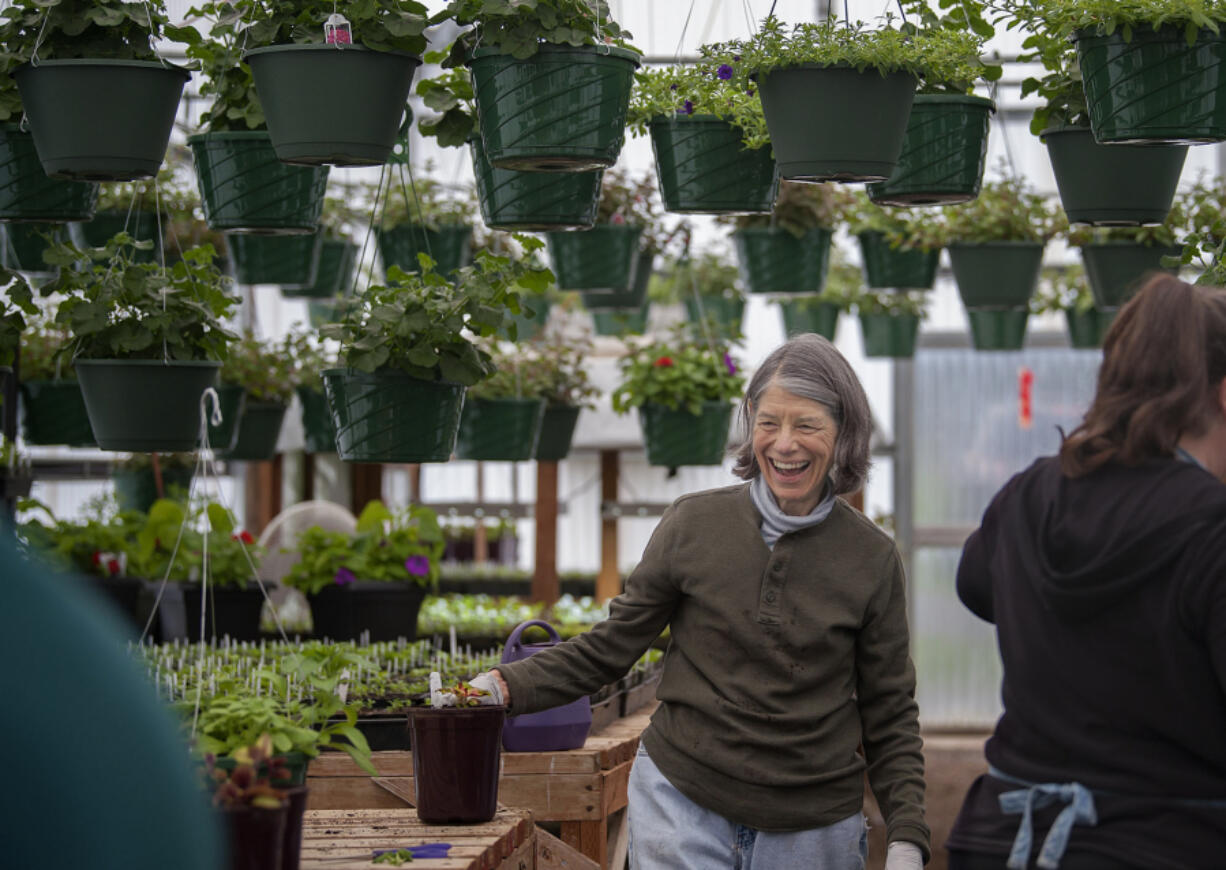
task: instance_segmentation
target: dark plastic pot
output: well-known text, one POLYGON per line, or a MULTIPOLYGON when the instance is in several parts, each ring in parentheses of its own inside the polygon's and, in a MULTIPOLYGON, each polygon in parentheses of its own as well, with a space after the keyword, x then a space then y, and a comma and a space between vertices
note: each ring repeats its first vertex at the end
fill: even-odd
POLYGON ((579 415, 582 409, 578 407, 561 405, 547 405, 542 419, 539 436, 533 458, 539 461, 559 461, 565 459, 569 453, 579 415))
POLYGON ((264 235, 234 234, 229 236, 228 241, 234 265, 236 282, 240 284, 274 284, 296 288, 311 286, 316 281, 322 237, 315 233, 292 235, 264 235))
POLYGON ((860 312, 859 317, 861 325, 864 352, 866 357, 910 358, 914 356, 917 342, 920 320, 919 316, 908 314, 869 313, 860 312))
POLYGON ((288 804, 280 870, 299 870, 301 854, 304 817, 309 797, 309 788, 302 785, 286 789, 288 804))
POLYGON ((238 437, 240 422, 246 406, 246 391, 242 386, 234 384, 221 384, 216 388, 218 395, 222 421, 219 425, 214 426, 210 420, 208 432, 210 447, 216 451, 227 451, 233 447, 238 437))
POLYGON ((437 824, 487 822, 496 815, 501 753, 501 737, 507 708, 500 706, 480 706, 465 708, 412 708, 409 715, 413 750, 412 755, 417 801, 417 815, 424 822, 437 824))
POLYGON ((755 227, 738 230, 733 234, 741 275, 749 292, 776 294, 819 294, 824 286, 828 270, 832 231, 824 228, 809 229, 803 237, 798 238, 786 230, 778 228, 755 227))
POLYGON ((516 170, 573 172, 606 168, 614 164, 623 145, 630 91, 639 62, 637 54, 617 47, 539 44, 536 54, 523 60, 491 49, 477 48, 470 62, 477 113, 486 154, 492 166, 516 170))
POLYGON ((913 248, 892 247, 884 233, 876 231, 865 231, 858 234, 862 255, 864 272, 867 285, 871 288, 888 289, 932 289, 939 264, 940 249, 928 250, 913 248))
POLYGON ((332 369, 322 372, 336 435, 337 452, 342 460, 361 462, 447 462, 454 448, 466 391, 462 385, 424 380, 400 373, 384 372, 370 374, 350 369, 332 369))
POLYGON ((237 436, 232 448, 221 452, 222 458, 229 460, 252 461, 268 461, 275 457, 277 444, 288 405, 275 402, 254 401, 248 398, 239 422, 237 436))
POLYGON ((288 803, 276 809, 252 806, 229 807, 222 810, 229 834, 230 856, 229 870, 272 870, 283 866, 288 811, 288 803))
POLYGON ((992 242, 979 244, 953 243, 947 248, 961 299, 967 308, 1019 308, 1027 305, 1037 284, 1045 245, 1040 242, 992 242))
POLYGON ((70 226, 70 234, 78 245, 96 247, 102 247, 115 235, 123 230, 139 241, 150 241, 154 247, 148 250, 131 250, 133 262, 142 263, 160 263, 162 242, 159 224, 156 215, 148 212, 134 213, 129 217, 127 211, 98 211, 91 220, 83 223, 75 223, 70 226))
POLYGON ((1177 276, 1178 268, 1162 267, 1161 260, 1167 256, 1177 256, 1182 252, 1179 246, 1146 245, 1124 242, 1103 242, 1081 246, 1081 254, 1090 288, 1099 309, 1116 310, 1131 298, 1149 273, 1163 273, 1177 276))
MULTIPOLYGON (((120 511, 134 510, 146 513, 158 497, 155 478, 152 469, 147 468, 116 468, 110 473, 120 511)), ((172 488, 180 490, 185 497, 189 493, 194 473, 194 468, 171 467, 161 469, 164 496, 169 497, 173 492, 172 488)))
POLYGON ((421 272, 418 253, 428 254, 435 262, 435 271, 442 275, 449 275, 470 262, 472 227, 467 225, 441 226, 435 229, 413 224, 407 224, 387 229, 377 229, 376 236, 380 258, 385 274, 390 265, 396 265, 408 273, 421 272))
POLYGON ((358 245, 348 240, 323 237, 320 242, 319 258, 314 282, 302 288, 282 288, 282 295, 289 298, 328 299, 347 293, 351 286, 358 253, 358 245))
POLYGON ((715 115, 673 115, 657 117, 649 125, 661 195, 666 212, 718 214, 733 213, 768 213, 772 210, 777 188, 776 166, 769 146, 751 150, 744 147, 742 131, 715 115))
POLYGON ((310 233, 317 229, 322 210, 329 171, 327 167, 291 166, 278 160, 267 131, 233 131, 192 135, 187 141, 192 151, 205 218, 210 228, 218 230, 280 234, 310 233))
POLYGON ((760 77, 759 94, 781 178, 814 181, 874 182, 888 180, 898 164, 917 83, 912 75, 897 73, 882 75, 872 68, 861 72, 849 67, 828 67, 808 64, 776 69, 760 77))
POLYGON ((689 322, 699 324, 704 315, 709 319, 713 319, 717 327, 737 333, 741 331, 745 305, 745 299, 725 296, 702 295, 701 304, 695 301, 692 295, 688 295, 683 301, 689 322))
POLYGON ((1045 130, 1040 137, 1047 148, 1062 205, 1070 222, 1104 226, 1127 226, 1162 223, 1170 210, 1187 155, 1188 145, 1099 145, 1089 127, 1063 127, 1045 130))
POLYGON ((978 351, 1012 351, 1021 350, 1024 344, 1029 314, 1028 308, 1000 309, 967 309, 973 348, 978 351))
POLYGON ((546 241, 559 289, 612 293, 632 288, 635 267, 639 254, 639 243, 643 230, 641 226, 625 224, 602 224, 581 232, 549 232, 546 241))
POLYGON ((319 638, 326 637, 336 641, 356 640, 367 631, 371 642, 392 641, 402 638, 411 641, 416 639, 418 615, 426 594, 426 588, 410 582, 387 582, 358 581, 342 586, 329 586, 310 596, 314 637, 319 638))
POLYGON ((339 44, 281 44, 248 50, 242 59, 250 65, 277 157, 284 162, 309 165, 368 166, 387 163, 395 145, 416 68, 421 64, 421 58, 402 51, 377 51, 359 45, 339 44))
POLYGON ((630 334, 640 335, 645 332, 649 316, 650 302, 637 309, 605 310, 592 312, 593 328, 596 335, 608 337, 618 337, 630 334))
POLYGON ((539 398, 527 399, 515 398, 493 399, 469 397, 465 402, 456 441, 455 454, 458 459, 500 461, 522 461, 534 458, 545 408, 545 401, 539 398))
POLYGON ((355 726, 363 735, 372 751, 409 751, 411 747, 408 719, 407 715, 360 715, 355 726))
POLYGON ((654 264, 654 254, 640 251, 635 261, 634 270, 629 289, 624 291, 604 292, 581 292, 585 308, 594 312, 613 310, 640 309, 645 304, 654 264))
MULTIPOLYGON (((209 585, 210 602, 205 615, 205 638, 221 638, 228 635, 232 640, 245 641, 259 640, 261 636, 260 625, 261 612, 265 599, 259 585, 253 582, 243 587, 209 585)), ((195 583, 182 585, 188 635, 195 640, 199 639, 201 613, 201 586, 195 583)))
POLYGON ((476 184, 483 221, 492 229, 508 231, 541 232, 557 230, 591 228, 595 223, 600 191, 602 172, 533 172, 494 168, 487 160, 480 136, 470 139, 476 184))
POLYGON ((1092 308, 1085 311, 1078 311, 1070 309, 1065 311, 1070 343, 1074 349, 1101 349, 1105 335, 1116 315, 1116 311, 1092 308))
POLYGON ((302 409, 301 417, 304 436, 304 448, 307 453, 336 453, 336 436, 326 396, 322 390, 317 390, 304 386, 298 386, 296 390, 302 409))
POLYGON ((89 220, 93 215, 97 198, 97 184, 48 178, 39 161, 32 134, 23 132, 16 123, 0 123, 0 220, 58 222, 89 220))
POLYGON ((43 259, 43 253, 48 246, 48 241, 43 236, 48 233, 54 240, 62 240, 65 236, 65 229, 61 224, 41 223, 7 223, 0 226, 0 265, 26 273, 33 277, 42 277, 55 275, 55 267, 49 266, 43 259))
POLYGON ((991 100, 970 95, 919 95, 914 98, 897 166, 886 181, 867 184, 869 198, 875 203, 884 205, 913 206, 962 203, 977 197, 980 191, 986 154, 990 115, 996 108, 991 100))
POLYGON ((155 176, 164 159, 182 91, 190 76, 186 70, 153 61, 86 59, 55 59, 19 66, 14 74, 42 166, 48 176, 87 181, 126 181, 155 176))
POLYGON ((1101 37, 1084 30, 1074 34, 1082 82, 1094 136, 1099 143, 1195 144, 1226 140, 1226 36, 1201 28, 1194 43, 1189 46, 1184 27, 1171 25, 1155 30, 1134 28, 1126 41, 1122 29, 1101 37))
POLYGON ((100 449, 139 452, 177 452, 194 450, 200 435, 200 398, 205 389, 216 386, 220 361, 105 360, 79 359, 74 363, 92 429, 100 449))
POLYGON ((805 333, 815 333, 833 341, 835 336, 841 311, 838 305, 827 302, 817 302, 807 299, 780 300, 779 303, 785 334, 789 336, 805 333))
MULTIPOLYGON (((503 749, 510 752, 545 752, 577 749, 584 745, 592 723, 592 713, 589 698, 585 696, 569 703, 535 713, 507 717, 502 736, 503 749)), ((556 630, 546 621, 535 619, 520 623, 511 633, 502 651, 501 663, 509 663, 519 661, 558 644, 562 640, 556 630), (548 640, 543 643, 524 643, 521 636, 530 627, 542 628, 548 634, 548 640)))
POLYGON ((724 459, 733 409, 732 403, 717 401, 704 402, 701 414, 695 415, 684 409, 676 410, 649 402, 639 408, 639 418, 644 437, 648 464, 672 468, 690 465, 721 465, 724 459))
POLYGON ((49 381, 45 380, 24 381, 20 381, 20 424, 24 440, 31 445, 65 445, 79 447, 96 446, 79 384, 74 380, 49 381))

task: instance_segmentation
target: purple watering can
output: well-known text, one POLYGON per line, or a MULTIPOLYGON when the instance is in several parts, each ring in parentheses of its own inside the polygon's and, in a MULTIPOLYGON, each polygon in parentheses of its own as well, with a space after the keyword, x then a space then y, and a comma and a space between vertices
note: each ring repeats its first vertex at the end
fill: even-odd
MULTIPOLYGON (((536 713, 507 717, 503 732, 503 746, 506 751, 548 751, 572 749, 582 747, 589 731, 592 717, 589 698, 584 697, 571 703, 536 713)), ((505 646, 500 660, 505 663, 521 660, 561 642, 558 633, 549 623, 541 620, 529 620, 515 627, 505 646), (539 644, 524 644, 521 640, 522 632, 533 626, 540 626, 551 636, 547 642, 539 644)))

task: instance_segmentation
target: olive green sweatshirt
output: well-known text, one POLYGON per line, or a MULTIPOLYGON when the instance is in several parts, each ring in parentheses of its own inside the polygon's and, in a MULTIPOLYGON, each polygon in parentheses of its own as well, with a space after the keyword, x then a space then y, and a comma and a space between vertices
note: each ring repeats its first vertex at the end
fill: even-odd
POLYGON ((622 593, 611 602, 609 618, 586 633, 519 662, 497 666, 510 689, 512 714, 534 712, 575 700, 622 676, 668 625, 672 634, 657 695, 660 704, 643 736, 644 746, 667 779, 691 800, 735 822, 766 831, 800 830, 832 824, 862 809, 864 766, 887 823, 887 840, 911 840, 929 855, 929 830, 924 821, 924 781, 901 563, 891 538, 839 498, 825 522, 783 535, 771 550, 763 541, 747 484, 682 496, 667 509, 622 593))

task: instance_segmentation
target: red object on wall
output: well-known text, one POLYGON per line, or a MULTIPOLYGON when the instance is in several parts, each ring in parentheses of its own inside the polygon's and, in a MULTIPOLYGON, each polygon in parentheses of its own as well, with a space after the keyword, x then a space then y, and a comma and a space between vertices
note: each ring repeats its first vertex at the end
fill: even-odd
POLYGON ((1033 422, 1032 405, 1034 374, 1030 367, 1022 367, 1019 372, 1018 387, 1018 423, 1020 428, 1029 429, 1033 422))

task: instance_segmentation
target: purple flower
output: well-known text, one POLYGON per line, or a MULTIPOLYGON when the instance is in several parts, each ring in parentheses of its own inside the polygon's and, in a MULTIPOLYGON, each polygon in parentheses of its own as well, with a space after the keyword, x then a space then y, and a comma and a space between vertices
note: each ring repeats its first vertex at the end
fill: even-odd
POLYGON ((738 63, 741 61, 741 57, 739 54, 733 56, 733 61, 738 63))
POLYGON ((683 108, 677 110, 678 114, 692 115, 694 111, 694 103, 690 100, 685 100, 683 108))
POLYGON ((724 362, 730 375, 735 375, 737 371, 736 366, 729 352, 725 352, 724 357, 724 362))
POLYGON ((717 71, 717 77, 721 80, 727 81, 731 79, 733 75, 733 68, 727 64, 722 64, 717 71))
POLYGON ((357 578, 351 570, 342 566, 337 571, 334 578, 336 585, 343 586, 355 582, 357 578))
POLYGON ((746 92, 748 96, 753 96, 755 93, 755 89, 751 88, 749 88, 746 92))
POLYGON ((407 571, 411 575, 420 577, 429 574, 430 566, 429 560, 426 556, 416 555, 408 558, 404 563, 407 571))
POLYGON ((670 85, 670 89, 671 91, 675 91, 678 89, 678 85, 675 83, 670 85))

